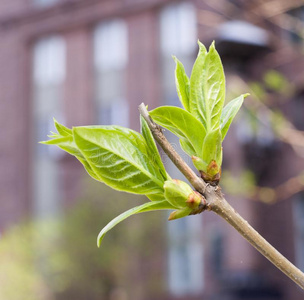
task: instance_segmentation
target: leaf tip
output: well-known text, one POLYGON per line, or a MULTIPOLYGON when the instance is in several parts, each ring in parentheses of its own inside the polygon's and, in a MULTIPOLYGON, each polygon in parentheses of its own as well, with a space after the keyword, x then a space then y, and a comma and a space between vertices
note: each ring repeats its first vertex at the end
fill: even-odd
POLYGON ((243 97, 244 99, 248 97, 249 95, 250 97, 250 93, 247 93, 243 95, 243 97))
POLYGON ((60 130, 60 123, 54 118, 56 117, 53 117, 53 121, 56 128, 59 133, 60 130))
POLYGON ((104 236, 103 232, 101 231, 98 236, 97 239, 97 247, 100 248, 102 240, 103 240, 104 236))
POLYGON ((216 51, 217 53, 215 46, 215 40, 213 40, 209 48, 209 52, 213 52, 216 51))
POLYGON ((175 220, 175 217, 177 213, 177 211, 172 211, 174 212, 171 212, 168 218, 168 222, 169 221, 175 220))
POLYGON ((185 217, 189 215, 191 213, 192 209, 188 207, 180 209, 174 211, 170 214, 168 219, 169 221, 174 220, 185 217))
POLYGON ((201 52, 205 52, 203 53, 207 52, 206 48, 203 43, 202 43, 198 40, 199 51, 201 52))

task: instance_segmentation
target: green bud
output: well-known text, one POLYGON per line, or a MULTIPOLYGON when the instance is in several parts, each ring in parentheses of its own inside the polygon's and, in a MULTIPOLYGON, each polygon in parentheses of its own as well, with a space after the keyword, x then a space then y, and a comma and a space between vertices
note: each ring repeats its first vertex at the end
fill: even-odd
POLYGON ((221 175, 221 170, 220 168, 214 160, 212 161, 211 161, 205 173, 203 170, 200 170, 201 176, 204 180, 212 185, 216 185, 219 183, 221 175))
POLYGON ((177 208, 183 208, 187 207, 186 201, 188 200, 189 196, 189 195, 193 193, 193 189, 186 183, 180 180, 172 179, 174 180, 167 180, 164 185, 164 191, 165 189, 164 195, 168 202, 177 208))
POLYGON ((199 193, 195 191, 193 191, 189 196, 186 202, 186 203, 189 208, 194 209, 198 208, 198 207, 202 202, 202 195, 199 193))
MULTIPOLYGON (((213 185, 217 185, 220 179, 221 175, 221 168, 219 164, 214 160, 210 160, 209 164, 205 163, 201 158, 194 156, 192 156, 192 161, 195 167, 200 171, 201 175, 202 178, 207 182, 213 185)), ((221 162, 221 156, 220 158, 220 164, 221 162)))
POLYGON ((169 203, 179 210, 171 213, 169 220, 173 220, 176 219, 181 218, 190 214, 194 214, 199 207, 202 202, 202 198, 203 198, 201 194, 195 191, 186 183, 180 180, 172 179, 174 180, 169 180, 165 182, 164 186, 165 194, 164 192, 165 197, 169 203))

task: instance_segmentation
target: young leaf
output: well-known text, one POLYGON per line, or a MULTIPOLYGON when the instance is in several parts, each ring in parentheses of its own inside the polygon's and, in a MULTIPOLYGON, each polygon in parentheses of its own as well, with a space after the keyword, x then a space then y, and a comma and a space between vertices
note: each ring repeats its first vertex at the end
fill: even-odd
POLYGON ((164 200, 160 201, 150 202, 148 202, 141 205, 133 208, 121 214, 115 218, 104 227, 99 234, 97 240, 97 246, 100 247, 101 242, 104 237, 106 233, 119 223, 126 219, 127 218, 135 214, 156 210, 161 210, 174 209, 174 208, 168 201, 164 200))
POLYGON ((223 109, 221 116, 220 123, 222 138, 223 141, 233 120, 240 108, 244 100, 249 94, 243 94, 233 100, 230 101, 223 109))
POLYGON ((62 133, 61 128, 66 128, 65 133, 68 133, 65 137, 59 134, 54 134, 48 137, 53 137, 53 139, 47 141, 41 142, 39 143, 43 144, 50 145, 55 145, 57 146, 68 153, 76 157, 82 164, 88 173, 91 177, 97 180, 99 180, 98 176, 95 173, 82 154, 77 147, 73 139, 72 132, 72 130, 69 132, 70 129, 65 127, 59 123, 55 124, 58 131, 58 127, 61 133, 62 133))
POLYGON ((203 149, 203 153, 202 157, 192 157, 192 161, 196 168, 200 171, 202 176, 205 181, 212 182, 219 181, 222 161, 222 149, 221 145, 222 143, 220 127, 207 134, 204 142, 203 149))
POLYGON ((190 157, 195 156, 197 155, 195 150, 189 141, 185 139, 180 138, 179 143, 180 141, 180 145, 183 151, 190 156, 190 157))
POLYGON ((166 180, 168 176, 162 161, 158 150, 151 132, 145 120, 142 116, 140 116, 141 128, 141 133, 145 140, 148 148, 150 160, 152 160, 159 169, 162 174, 164 179, 166 180))
POLYGON ((56 128, 58 132, 61 136, 71 136, 72 134, 72 130, 57 122, 57 121, 54 117, 53 120, 56 128))
POLYGON ((198 41, 199 48, 199 52, 192 69, 190 80, 190 86, 189 105, 190 113, 193 115, 204 125, 205 129, 207 129, 207 121, 204 113, 204 109, 202 109, 203 104, 204 106, 202 95, 202 84, 203 70, 205 65, 205 61, 207 53, 207 51, 204 45, 198 41), (201 105, 197 104, 202 101, 201 105))
POLYGON ((214 43, 210 46, 208 54, 203 44, 199 43, 200 48, 198 56, 194 64, 190 80, 190 111, 196 118, 202 122, 207 132, 217 128, 220 124, 220 119, 225 97, 225 80, 223 68, 220 57, 215 49, 214 43))
POLYGON ((202 158, 193 156, 192 159, 194 165, 200 172, 203 179, 207 182, 213 185, 217 185, 220 179, 221 175, 222 153, 222 149, 221 145, 222 141, 220 128, 216 128, 218 129, 212 131, 208 133, 205 139, 203 149, 203 154, 202 158))
POLYGON ((74 141, 84 157, 100 180, 115 189, 132 193, 143 194, 154 196, 163 194, 163 190, 164 178, 160 171, 150 159, 148 150, 144 139, 139 133, 117 126, 101 126, 99 127, 77 127, 73 128, 74 141))
POLYGON ((173 55, 173 59, 174 59, 176 64, 175 75, 175 80, 178 96, 182 104, 187 111, 189 111, 189 96, 190 82, 188 77, 186 74, 183 64, 174 56, 173 55))
POLYGON ((189 143, 194 150, 197 155, 201 155, 204 139, 206 134, 204 126, 194 117, 186 111, 178 107, 168 106, 163 106, 153 110, 149 112, 154 121, 165 128, 169 130, 175 134, 183 140, 185 140, 188 142, 181 142, 184 143, 189 143))
POLYGON ((215 161, 218 166, 220 167, 222 162, 222 143, 220 127, 208 133, 205 139, 203 147, 203 153, 202 158, 204 162, 208 165, 213 161, 215 161))
POLYGON ((174 220, 188 216, 192 211, 192 209, 188 207, 184 207, 186 208, 179 209, 175 211, 174 211, 170 214, 168 219, 169 221, 174 220))

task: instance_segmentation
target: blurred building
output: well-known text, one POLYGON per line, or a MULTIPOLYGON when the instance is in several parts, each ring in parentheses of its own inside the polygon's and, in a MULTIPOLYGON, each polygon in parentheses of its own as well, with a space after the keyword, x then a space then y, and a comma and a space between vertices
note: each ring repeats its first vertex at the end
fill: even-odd
MULTIPOLYGON (((287 104, 279 101, 272 106, 279 107, 294 123, 297 128, 303 130, 303 66, 303 42, 297 32, 304 17, 299 1, 292 1, 287 5, 282 1, 238 1, 104 0, 2 0, 0 4, 0 83, 1 99, 0 120, 1 124, 0 179, 0 234, 27 216, 41 219, 63 213, 80 191, 80 183, 85 172, 76 160, 56 149, 37 144, 53 129, 53 117, 68 126, 96 124, 117 124, 139 130, 138 105, 143 101, 151 108, 161 105, 179 105, 175 87, 173 54, 182 60, 189 75, 198 49, 196 42, 198 38, 207 45, 215 39, 227 73, 228 88, 237 77, 242 84, 239 91, 245 94, 248 81, 259 81, 267 70, 275 69, 285 74, 294 85, 293 100, 287 104), (282 14, 289 20, 289 27, 279 19, 282 14)), ((169 244, 167 250, 168 264, 163 266, 168 293, 162 299, 230 299, 297 300, 303 298, 303 293, 223 221, 208 212, 199 217, 187 218, 168 224, 169 244)), ((259 124, 254 131, 249 128, 250 114, 243 114, 224 145, 224 168, 231 171, 231 176, 239 176, 245 167, 255 172, 258 185, 275 187, 303 169, 303 159, 296 155, 289 143, 278 141, 271 127, 269 113, 262 109, 255 109, 266 126, 259 124)), ((283 254, 304 270, 304 198, 298 193, 292 197, 271 205, 237 196, 228 197, 237 210, 283 254)), ((142 299, 150 299, 148 295, 142 294, 142 299)))

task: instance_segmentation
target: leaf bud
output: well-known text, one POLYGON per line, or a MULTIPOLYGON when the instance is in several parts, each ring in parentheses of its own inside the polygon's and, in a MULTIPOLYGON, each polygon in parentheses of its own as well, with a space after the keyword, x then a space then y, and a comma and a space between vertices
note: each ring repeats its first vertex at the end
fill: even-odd
POLYGON ((219 183, 221 175, 221 170, 215 161, 214 160, 209 163, 207 170, 205 173, 203 170, 200 170, 201 176, 204 180, 212 185, 216 185, 219 183))
POLYGON ((174 180, 169 180, 165 182, 164 187, 165 192, 164 195, 168 202, 176 208, 181 209, 185 208, 189 208, 192 210, 197 209, 202 202, 202 195, 199 193, 195 191, 186 183, 180 180, 172 179, 174 180))
POLYGON ((168 202, 177 208, 183 208, 187 207, 187 205, 186 201, 188 200, 189 196, 189 195, 193 193, 193 189, 186 183, 180 180, 172 179, 174 180, 167 180, 164 185, 164 191, 165 189, 164 195, 168 202))
POLYGON ((205 163, 201 158, 194 156, 192 156, 192 161, 195 167, 200 171, 201 175, 201 176, 206 182, 211 184, 212 185, 217 185, 219 182, 221 175, 221 169, 220 167, 215 160, 211 160, 209 164, 205 163))
POLYGON ((187 201, 186 202, 187 206, 192 209, 196 209, 202 202, 202 195, 199 193, 195 191, 193 191, 188 197, 187 201))

